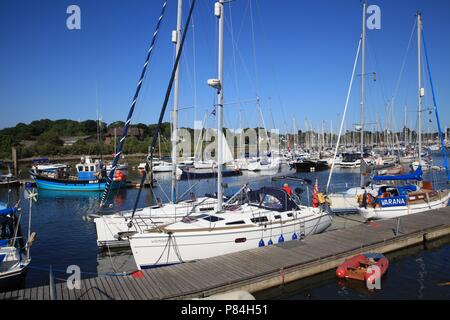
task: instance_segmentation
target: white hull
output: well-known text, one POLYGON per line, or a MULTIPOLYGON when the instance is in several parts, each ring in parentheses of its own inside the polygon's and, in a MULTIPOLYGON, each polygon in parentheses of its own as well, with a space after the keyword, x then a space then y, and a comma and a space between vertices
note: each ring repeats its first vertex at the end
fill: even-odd
MULTIPOLYGON (((252 224, 241 227, 231 227, 219 229, 211 228, 197 230, 193 229, 175 231, 170 235, 164 232, 152 232, 137 234, 130 238, 130 245, 137 265, 139 269, 157 266, 197 260, 257 248, 261 239, 267 244, 270 239, 276 244, 281 234, 285 241, 290 241, 294 233, 298 236, 302 234, 306 236, 324 231, 331 225, 332 217, 316 208, 304 208, 300 211, 296 211, 293 217, 280 223, 276 220, 269 219, 274 224, 252 224)), ((281 214, 278 212, 256 210, 252 216, 256 217, 263 213, 268 216, 281 214)), ((244 219, 238 211, 234 214, 236 220, 244 219)))
POLYGON ((277 159, 276 159, 271 162, 267 164, 261 164, 261 162, 260 161, 254 162, 248 164, 247 169, 249 171, 274 171, 279 169, 280 165, 280 161, 277 159))
POLYGON ((17 248, 13 247, 0 247, 0 255, 5 255, 4 259, 0 265, 0 280, 8 280, 19 276, 26 272, 28 266, 31 260, 27 258, 24 254, 21 254, 17 248), (19 256, 22 255, 22 257, 19 256))
POLYGON ((356 211, 359 209, 359 205, 357 199, 358 196, 364 194, 365 190, 366 191, 375 197, 377 195, 380 185, 373 185, 363 189, 359 187, 353 188, 341 193, 332 193, 327 197, 332 201, 330 206, 333 212, 356 211))
POLYGON ((153 172, 171 172, 172 170, 172 164, 168 162, 163 162, 163 161, 159 163, 161 164, 155 165, 153 167, 153 172))
POLYGON ((340 167, 343 168, 353 168, 360 167, 361 163, 361 160, 355 160, 357 161, 349 162, 341 161, 339 164, 340 167))
POLYGON ((450 192, 448 192, 441 197, 441 198, 427 203, 425 202, 417 203, 405 206, 390 207, 364 208, 359 208, 359 212, 366 220, 373 219, 389 219, 422 212, 445 207, 448 205, 450 194, 450 192))
POLYGON ((175 222, 191 212, 195 205, 195 212, 206 212, 209 210, 214 210, 214 206, 217 202, 217 199, 211 198, 198 198, 195 202, 189 201, 183 201, 176 204, 165 204, 161 207, 155 206, 136 210, 132 225, 130 222, 132 211, 121 212, 111 215, 106 215, 95 218, 94 222, 96 226, 97 238, 97 245, 100 247, 129 247, 129 242, 126 234, 122 236, 119 234, 128 232, 131 233, 138 232, 144 229, 167 224, 175 222))
MULTIPOLYGON (((421 163, 422 171, 427 171, 431 170, 432 165, 422 159, 421 163)), ((412 166, 414 171, 418 169, 419 165, 419 161, 414 161, 412 164, 412 166)))
POLYGON ((194 162, 194 168, 197 169, 210 169, 218 167, 216 163, 211 161, 212 162, 205 161, 207 162, 194 162))

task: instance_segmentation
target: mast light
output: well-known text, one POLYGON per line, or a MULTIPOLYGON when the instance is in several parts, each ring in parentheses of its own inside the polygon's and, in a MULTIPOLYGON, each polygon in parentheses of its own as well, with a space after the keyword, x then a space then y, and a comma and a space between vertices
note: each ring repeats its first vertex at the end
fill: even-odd
POLYGON ((221 4, 218 2, 216 2, 214 6, 214 15, 219 18, 221 15, 221 4))

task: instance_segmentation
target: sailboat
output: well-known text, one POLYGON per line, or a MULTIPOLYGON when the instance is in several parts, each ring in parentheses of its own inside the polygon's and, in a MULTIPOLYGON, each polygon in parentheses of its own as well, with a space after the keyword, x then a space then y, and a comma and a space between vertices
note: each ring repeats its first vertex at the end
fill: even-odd
POLYGON ((387 186, 379 189, 377 197, 368 205, 361 206, 359 209, 360 214, 367 219, 378 219, 393 218, 415 213, 446 207, 448 205, 450 197, 450 190, 434 190, 431 182, 422 181, 422 170, 421 166, 422 162, 422 100, 425 94, 425 90, 422 86, 421 67, 422 18, 421 13, 417 12, 418 65, 418 164, 417 169, 413 174, 400 176, 388 176, 374 177, 374 180, 402 180, 404 181, 414 179, 420 182, 420 189, 416 186, 387 186))
MULTIPOLYGON (((129 239, 135 262, 139 269, 197 260, 253 248, 291 240, 295 240, 311 234, 322 232, 331 225, 332 217, 323 207, 316 208, 306 207, 301 204, 296 194, 289 195, 285 190, 264 187, 258 190, 251 190, 246 184, 224 203, 223 200, 222 167, 225 162, 223 156, 223 136, 219 134, 217 142, 218 157, 217 202, 214 211, 187 215, 179 221, 165 226, 145 229, 133 235, 129 239)), ((223 44, 224 22, 224 0, 220 0, 214 4, 214 15, 219 19, 218 56, 218 78, 208 80, 208 85, 217 90, 218 128, 219 133, 223 131, 223 44)))
POLYGON ((335 154, 331 164, 331 168, 328 179, 327 188, 327 193, 331 180, 333 170, 336 165, 336 159, 339 148, 339 144, 344 123, 346 110, 348 103, 353 81, 360 49, 361 47, 361 75, 361 101, 360 124, 356 127, 361 133, 360 153, 343 153, 339 162, 338 163, 341 168, 352 168, 359 167, 361 174, 361 183, 360 187, 354 187, 342 192, 335 192, 328 195, 328 196, 331 201, 331 209, 335 212, 357 211, 359 207, 358 198, 361 195, 365 193, 375 197, 378 191, 381 186, 376 184, 371 184, 367 185, 363 183, 363 175, 367 175, 370 171, 364 159, 364 101, 364 91, 365 57, 366 23, 366 1, 363 1, 362 30, 357 53, 354 64, 352 78, 350 84, 343 116, 341 122, 340 134, 339 134, 335 149, 335 154))
POLYGON ((31 204, 35 199, 36 194, 34 192, 29 194, 30 206, 28 228, 28 235, 26 243, 22 230, 20 221, 21 219, 22 213, 17 206, 11 207, 3 203, 0 203, 0 288, 12 286, 16 285, 25 275, 31 262, 30 251, 31 246, 35 238, 35 232, 31 233, 31 204))
MULTIPOLYGON (((176 188, 176 184, 181 175, 180 168, 176 167, 177 161, 176 152, 172 152, 173 161, 171 165, 172 177, 172 201, 168 203, 163 203, 160 199, 156 199, 156 204, 145 208, 123 211, 110 215, 88 215, 96 225, 97 239, 97 245, 102 248, 117 247, 129 247, 129 237, 145 229, 156 227, 177 221, 186 215, 195 213, 212 211, 217 202, 216 198, 203 197, 197 198, 193 192, 189 200, 177 201, 176 188)), ((177 34, 173 39, 176 46, 177 63, 179 59, 183 41, 189 25, 187 23, 182 36, 181 38, 182 9, 182 0, 178 0, 177 27, 173 34, 177 34)), ((147 158, 147 163, 145 163, 142 172, 144 180, 145 177, 147 164, 152 162, 161 165, 161 160, 154 158, 151 152, 147 158)), ((162 9, 150 48, 152 48, 158 34, 159 24, 164 16, 166 5, 166 1, 162 9)), ((176 117, 171 120, 173 120, 172 141, 176 141, 176 130, 177 126, 176 117)), ((174 66, 174 76, 175 88, 177 88, 178 76, 178 63, 174 66)), ((178 90, 174 90, 174 113, 176 113, 178 97, 178 90)), ((148 65, 149 55, 145 64, 148 65)), ((171 147, 176 149, 176 143, 171 147)), ((143 79, 143 73, 140 78, 143 79)), ((140 87, 138 88, 136 96, 140 87)))
MULTIPOLYGON (((20 180, 11 173, 11 170, 9 165, 7 165, 8 169, 8 173, 0 173, 0 188, 4 187, 8 188, 15 187, 19 187, 20 185, 20 180)), ((0 166, 4 165, 3 164, 2 160, 1 162, 0 160, 0 166)))

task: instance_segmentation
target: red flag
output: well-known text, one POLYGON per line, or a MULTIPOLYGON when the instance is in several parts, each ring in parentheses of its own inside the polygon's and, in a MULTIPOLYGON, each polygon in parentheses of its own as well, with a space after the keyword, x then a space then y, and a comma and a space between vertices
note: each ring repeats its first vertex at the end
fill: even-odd
POLYGON ((316 177, 314 188, 313 194, 312 197, 312 207, 317 208, 319 206, 318 193, 318 178, 316 177))

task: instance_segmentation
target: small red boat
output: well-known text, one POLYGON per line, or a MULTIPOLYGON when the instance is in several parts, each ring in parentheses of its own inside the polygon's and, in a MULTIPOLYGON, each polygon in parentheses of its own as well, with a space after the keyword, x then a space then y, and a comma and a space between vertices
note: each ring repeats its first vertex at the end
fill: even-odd
POLYGON ((386 272, 389 266, 389 262, 387 258, 383 255, 379 253, 364 253, 351 258, 347 260, 338 267, 336 271, 337 278, 354 279, 354 280, 367 281, 369 278, 369 281, 373 282, 377 279, 382 277, 386 272), (372 269, 368 271, 368 268, 372 266, 377 266, 380 271, 379 273, 372 269))

